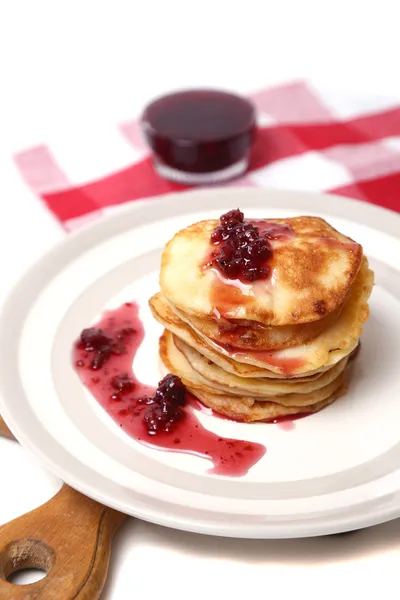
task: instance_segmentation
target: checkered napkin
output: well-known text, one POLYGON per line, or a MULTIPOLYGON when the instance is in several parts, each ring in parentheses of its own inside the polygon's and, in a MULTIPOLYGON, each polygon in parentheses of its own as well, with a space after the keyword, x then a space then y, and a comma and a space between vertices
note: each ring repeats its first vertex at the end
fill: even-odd
MULTIPOLYGON (((230 186, 243 186, 332 192, 400 211, 400 101, 382 97, 358 97, 325 90, 302 81, 264 89, 250 95, 258 110, 260 129, 254 146, 249 170, 245 176, 226 184, 230 186)), ((155 174, 148 151, 141 137, 138 121, 134 120, 116 126, 85 130, 84 124, 77 138, 60 139, 18 152, 14 158, 23 179, 68 231, 114 210, 122 203, 187 189, 184 185, 166 181, 155 174)))

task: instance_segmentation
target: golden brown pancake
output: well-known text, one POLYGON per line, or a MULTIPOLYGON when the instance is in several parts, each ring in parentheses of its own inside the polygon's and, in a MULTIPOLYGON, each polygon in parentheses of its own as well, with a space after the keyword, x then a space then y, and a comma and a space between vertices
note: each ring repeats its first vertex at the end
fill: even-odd
POLYGON ((247 378, 239 377, 230 373, 208 360, 199 353, 173 334, 168 335, 172 335, 175 346, 184 356, 194 371, 201 376, 208 385, 216 390, 235 395, 249 394, 256 397, 280 396, 287 394, 307 394, 324 387, 333 381, 346 368, 348 357, 343 359, 331 368, 317 377, 300 382, 295 379, 289 379, 247 378))
POLYGON ((290 239, 283 241, 272 241, 273 255, 271 260, 272 276, 269 280, 262 280, 247 284, 224 279, 216 270, 204 267, 211 249, 210 234, 220 224, 214 220, 203 221, 192 225, 178 232, 163 251, 160 275, 160 287, 167 300, 176 308, 191 317, 214 320, 221 316, 231 321, 238 320, 254 321, 269 326, 280 326, 297 325, 319 321, 338 309, 343 304, 361 265, 362 247, 338 232, 322 219, 315 217, 297 217, 285 219, 267 219, 268 222, 290 225, 294 234, 290 239))
POLYGON ((223 396, 214 394, 207 392, 202 389, 193 388, 188 385, 187 389, 207 406, 217 412, 232 419, 245 422, 272 421, 280 418, 304 414, 306 415, 316 413, 333 402, 345 393, 346 389, 345 382, 341 382, 338 387, 329 397, 324 400, 309 406, 285 406, 269 402, 261 402, 255 401, 250 407, 235 397, 223 396))
MULTIPOLYGON (((199 352, 207 359, 229 372, 240 377, 263 377, 281 379, 288 379, 283 375, 266 368, 260 367, 244 362, 239 362, 215 350, 209 345, 191 328, 189 324, 181 320, 171 309, 169 305, 161 293, 157 293, 150 299, 149 304, 150 308, 155 319, 166 328, 199 352)), ((320 377, 324 370, 337 362, 342 358, 337 358, 337 352, 332 352, 330 356, 330 361, 328 366, 307 374, 304 376, 292 377, 296 382, 307 381, 320 377)))
POLYGON ((363 325, 369 316, 368 301, 373 285, 373 273, 368 267, 368 260, 364 257, 362 266, 339 316, 330 327, 309 343, 275 352, 241 351, 231 351, 218 345, 195 328, 174 315, 162 296, 157 295, 151 299, 150 304, 154 316, 168 329, 213 362, 222 368, 241 377, 273 377, 273 373, 282 377, 307 377, 331 367, 352 352, 357 345, 363 325))
POLYGON ((259 402, 255 401, 251 406, 248 406, 236 398, 229 396, 219 396, 207 392, 202 389, 193 388, 188 385, 187 388, 191 394, 200 400, 208 407, 225 416, 235 420, 250 423, 258 421, 272 421, 293 415, 299 415, 303 414, 307 415, 318 412, 336 400, 346 392, 346 386, 344 382, 327 398, 309 406, 285 406, 271 402, 259 402))
POLYGON ((373 273, 368 267, 367 260, 364 256, 362 267, 351 289, 340 315, 329 328, 323 331, 317 338, 303 345, 276 351, 264 352, 249 350, 231 350, 218 345, 194 328, 195 331, 203 341, 217 352, 240 362, 244 362, 268 369, 289 377, 307 374, 326 366, 330 366, 350 353, 357 345, 362 332, 362 328, 369 315, 368 300, 372 290, 374 278, 373 273))
POLYGON ((173 336, 166 330, 160 339, 160 356, 167 369, 178 376, 189 390, 207 406, 229 417, 245 421, 253 421, 277 418, 292 414, 307 413, 315 412, 330 403, 337 398, 338 391, 344 389, 346 370, 342 371, 334 380, 322 389, 305 394, 289 394, 272 398, 261 399, 250 396, 242 396, 224 393, 208 386, 204 381, 192 368, 184 356, 176 347, 173 341, 173 336))
POLYGON ((258 350, 276 350, 301 345, 316 338, 322 331, 326 329, 337 319, 341 312, 342 306, 319 320, 298 325, 274 326, 267 326, 255 321, 238 320, 234 321, 222 318, 201 318, 186 314, 178 308, 169 303, 171 310, 179 317, 195 328, 205 336, 218 343, 227 345, 232 344, 238 348, 258 350))
POLYGON ((233 400, 239 398, 247 404, 251 404, 257 401, 262 402, 266 401, 287 406, 308 406, 323 400, 338 386, 338 382, 342 376, 344 370, 337 374, 336 378, 321 388, 307 393, 301 393, 291 392, 283 394, 260 396, 256 396, 251 393, 239 393, 233 394, 228 391, 219 389, 210 381, 206 379, 193 370, 190 364, 185 357, 174 344, 173 337, 169 332, 165 331, 160 340, 160 355, 164 363, 168 368, 172 366, 172 372, 180 377, 184 383, 213 394, 227 396, 232 396, 233 400))

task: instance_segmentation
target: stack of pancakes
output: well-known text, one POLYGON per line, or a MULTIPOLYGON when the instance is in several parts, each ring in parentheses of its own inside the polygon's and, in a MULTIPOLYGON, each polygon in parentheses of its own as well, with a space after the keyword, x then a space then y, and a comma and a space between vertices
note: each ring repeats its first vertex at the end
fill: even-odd
POLYGON ((167 245, 163 253, 160 275, 160 292, 151 298, 150 305, 153 315, 165 328, 160 341, 160 355, 167 369, 180 377, 190 392, 210 408, 231 418, 246 421, 273 420, 292 415, 315 412, 330 404, 345 390, 350 360, 358 345, 363 325, 369 316, 368 301, 373 285, 373 276, 361 246, 335 230, 324 220, 314 217, 297 217, 285 219, 268 219, 263 222, 285 226, 292 234, 271 240, 272 256, 269 261, 270 277, 266 280, 247 282, 225 279, 217 269, 208 267, 207 260, 211 248, 210 235, 219 224, 216 220, 202 221, 179 231, 167 245))

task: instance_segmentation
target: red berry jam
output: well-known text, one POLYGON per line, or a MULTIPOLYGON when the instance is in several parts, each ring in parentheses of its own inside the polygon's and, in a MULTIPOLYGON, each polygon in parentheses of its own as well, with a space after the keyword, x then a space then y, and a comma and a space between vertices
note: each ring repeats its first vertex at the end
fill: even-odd
POLYGON ((122 373, 115 376, 111 379, 111 386, 121 394, 128 394, 133 391, 135 385, 133 381, 131 376, 127 373, 122 373))
POLYGON ((160 381, 157 388, 141 383, 132 370, 133 361, 144 336, 144 329, 139 317, 139 309, 136 303, 126 303, 114 310, 107 311, 95 326, 84 330, 74 345, 72 359, 77 373, 82 382, 107 412, 122 429, 140 443, 156 449, 187 453, 203 457, 213 462, 212 474, 236 476, 244 475, 265 453, 265 447, 260 444, 220 437, 204 428, 197 418, 193 406, 198 407, 199 403, 186 390, 178 376, 169 374, 160 381), (94 361, 96 366, 94 375, 94 361))
POLYGON ((111 355, 125 354, 127 348, 117 339, 110 338, 102 329, 96 328, 88 328, 83 330, 80 336, 79 347, 91 355, 90 364, 91 369, 96 370, 101 369, 105 363, 110 359, 111 355))
POLYGON ((154 153, 155 167, 161 175, 169 179, 189 184, 196 184, 223 181, 242 174, 248 166, 249 154, 256 127, 256 118, 254 106, 246 99, 227 92, 208 90, 194 90, 170 94, 156 100, 145 109, 141 119, 142 129, 147 142, 154 153))
POLYGON ((144 418, 149 435, 154 435, 161 431, 168 432, 172 430, 175 423, 183 418, 184 414, 181 408, 185 403, 186 389, 179 377, 169 374, 159 382, 157 389, 153 398, 144 397, 144 402, 151 405, 144 414, 144 418))
POLYGON ((243 213, 238 209, 234 209, 220 217, 220 224, 211 235, 211 242, 219 248, 211 254, 211 265, 217 267, 224 277, 231 279, 239 279, 245 282, 250 282, 267 278, 271 272, 267 262, 272 256, 272 250, 267 233, 261 233, 259 227, 250 222, 245 222, 243 213))

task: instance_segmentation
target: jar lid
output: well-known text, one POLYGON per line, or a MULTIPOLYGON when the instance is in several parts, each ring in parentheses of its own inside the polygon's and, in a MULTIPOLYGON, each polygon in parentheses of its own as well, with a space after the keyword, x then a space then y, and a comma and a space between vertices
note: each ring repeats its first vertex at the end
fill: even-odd
POLYGON ((247 169, 251 144, 253 140, 256 127, 256 112, 253 104, 247 99, 235 94, 216 90, 189 90, 174 93, 158 98, 146 107, 141 118, 141 125, 144 136, 153 153, 154 165, 159 174, 169 179, 189 184, 200 184, 221 182, 240 175, 247 169))

